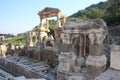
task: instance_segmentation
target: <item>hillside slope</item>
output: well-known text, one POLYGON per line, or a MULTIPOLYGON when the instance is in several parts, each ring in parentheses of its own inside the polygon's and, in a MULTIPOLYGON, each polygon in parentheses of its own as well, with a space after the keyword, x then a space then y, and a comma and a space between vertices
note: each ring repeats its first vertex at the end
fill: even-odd
POLYGON ((120 25, 120 0, 109 0, 105 2, 101 2, 97 4, 94 4, 90 6, 83 10, 79 10, 79 11, 71 15, 69 18, 74 18, 89 19, 93 19, 100 18, 104 19, 107 23, 109 25, 116 25, 114 26, 119 25, 120 25))

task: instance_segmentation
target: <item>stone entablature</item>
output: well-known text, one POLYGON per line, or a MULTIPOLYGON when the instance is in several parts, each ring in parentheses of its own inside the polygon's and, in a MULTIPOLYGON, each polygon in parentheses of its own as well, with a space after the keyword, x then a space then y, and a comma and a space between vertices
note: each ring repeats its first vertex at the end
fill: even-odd
MULTIPOLYGON (((73 46, 75 45, 79 47, 82 47, 80 51, 83 50, 81 53, 85 53, 85 52, 84 48, 85 49, 86 44, 90 44, 88 45, 93 47, 96 46, 95 48, 97 49, 98 48, 103 49, 103 40, 104 40, 106 35, 108 35, 106 23, 101 19, 95 19, 97 20, 86 21, 82 20, 78 20, 65 23, 63 27, 62 28, 61 38, 63 43, 68 44, 73 44, 73 46), (86 43, 86 39, 89 39, 89 43, 86 43), (78 44, 80 45, 77 45, 78 44), (95 46, 92 46, 93 45, 95 46)), ((91 50, 94 50, 92 49, 89 51, 92 52, 91 50)), ((102 55, 102 52, 101 53, 102 55)))

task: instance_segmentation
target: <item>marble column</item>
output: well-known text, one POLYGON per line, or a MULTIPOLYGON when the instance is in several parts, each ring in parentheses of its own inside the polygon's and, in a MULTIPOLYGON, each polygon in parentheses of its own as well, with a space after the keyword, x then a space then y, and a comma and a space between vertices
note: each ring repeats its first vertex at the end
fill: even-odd
POLYGON ((32 32, 29 32, 29 47, 33 47, 32 35, 32 32))
POLYGON ((86 54, 86 33, 85 33, 83 38, 85 39, 81 42, 81 45, 84 41, 84 45, 81 46, 81 56, 83 56, 87 55, 86 54), (83 47, 84 51, 83 55, 82 54, 82 49, 83 47))
POLYGON ((48 31, 49 27, 49 19, 46 19, 46 28, 48 31))
POLYGON ((61 27, 60 15, 58 12, 57 16, 57 20, 56 27, 61 27))
POLYGON ((40 26, 38 27, 43 27, 42 18, 40 18, 40 26))
POLYGON ((66 17, 61 18, 63 19, 62 23, 62 27, 66 21, 66 17))
POLYGON ((38 42, 37 47, 38 52, 39 50, 38 58, 39 62, 41 58, 40 59, 41 55, 40 53, 41 49, 41 36, 40 38, 41 34, 41 27, 43 27, 42 20, 42 18, 40 18, 40 22, 38 30, 38 39, 37 44, 38 42))
POLYGON ((41 34, 40 35, 41 29, 42 26, 43 28, 42 19, 42 18, 40 18, 40 22, 38 30, 38 38, 40 42, 41 38, 40 36, 41 34))
POLYGON ((65 23, 66 22, 66 18, 64 16, 63 18, 63 23, 65 23))

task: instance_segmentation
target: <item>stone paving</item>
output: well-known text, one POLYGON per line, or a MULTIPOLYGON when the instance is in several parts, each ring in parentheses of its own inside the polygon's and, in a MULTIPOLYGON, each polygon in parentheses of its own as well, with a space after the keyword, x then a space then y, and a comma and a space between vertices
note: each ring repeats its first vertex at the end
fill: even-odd
POLYGON ((44 78, 48 80, 55 80, 55 73, 51 70, 53 69, 50 70, 49 66, 41 64, 42 63, 34 63, 33 61, 23 58, 16 57, 12 57, 6 58, 0 57, 0 67, 5 70, 12 73, 14 75, 18 77, 19 76, 24 76, 28 78, 44 78))

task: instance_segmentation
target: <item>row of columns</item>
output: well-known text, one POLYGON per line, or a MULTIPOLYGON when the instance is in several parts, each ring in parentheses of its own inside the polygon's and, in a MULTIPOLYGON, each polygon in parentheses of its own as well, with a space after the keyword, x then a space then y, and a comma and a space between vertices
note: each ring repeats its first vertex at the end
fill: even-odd
MULTIPOLYGON (((60 18, 61 17, 59 13, 58 14, 56 17, 57 17, 56 27, 61 27, 61 23, 60 18)), ((44 28, 48 29, 49 27, 49 18, 45 18, 46 20, 46 27, 44 28)), ((40 26, 38 27, 43 27, 43 21, 42 23, 43 18, 40 17, 40 26)), ((63 21, 62 23, 63 25, 66 21, 66 17, 63 17, 63 21)))
POLYGON ((87 38, 86 40, 87 34, 86 33, 84 34, 72 34, 74 36, 70 36, 72 35, 70 34, 62 33, 61 35, 62 41, 63 43, 68 44, 72 44, 72 50, 74 54, 76 54, 77 57, 82 57, 86 55, 86 45, 87 43, 86 42, 87 38))
MULTIPOLYGON (((41 47, 40 49, 40 43, 44 36, 42 36, 42 39, 41 36, 42 34, 41 33, 47 34, 47 32, 49 29, 49 18, 41 18, 44 16, 40 16, 40 23, 38 31, 38 40, 39 38, 38 42, 39 46, 38 44, 39 52, 39 61, 40 59, 40 51, 41 47), (47 27, 43 28, 43 19, 47 20, 46 21, 46 26, 47 27), (45 31, 43 30, 40 29, 45 29, 45 31)), ((59 12, 56 17, 57 17, 57 21, 55 27, 61 27, 61 23, 60 18, 61 17, 59 12)), ((63 17, 63 25, 66 21, 66 17, 63 17)))

